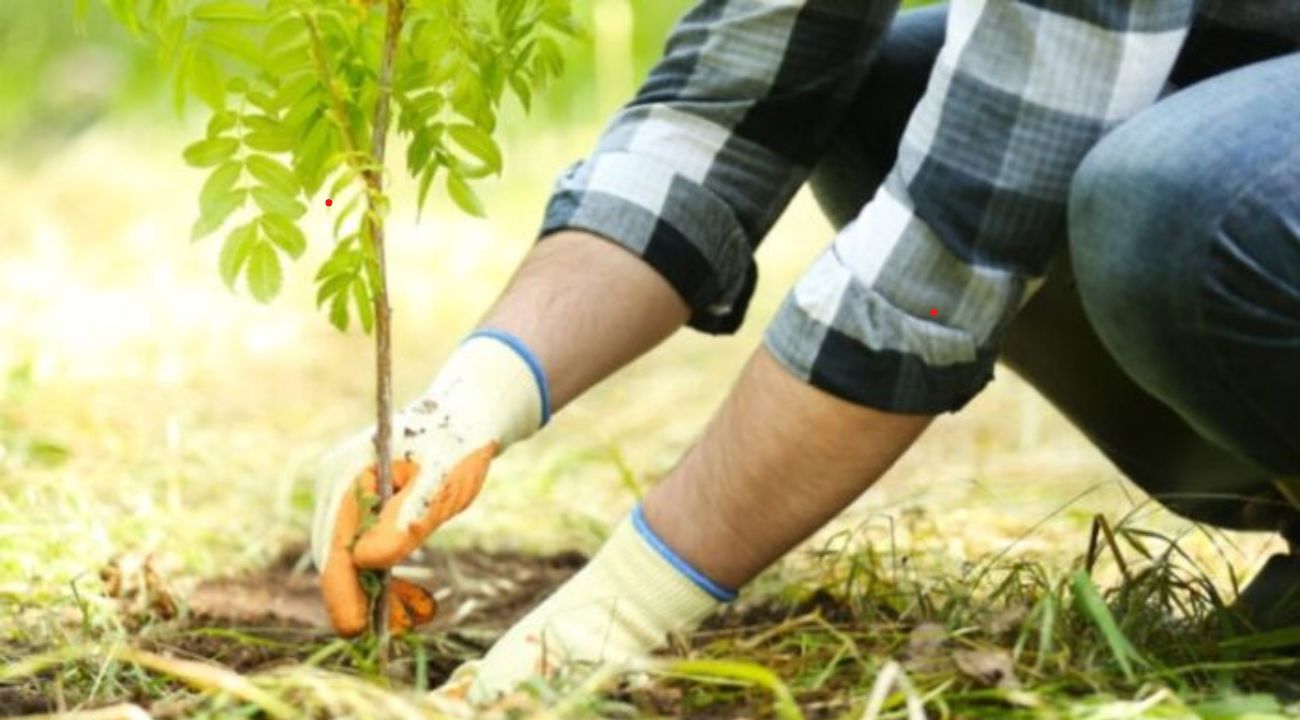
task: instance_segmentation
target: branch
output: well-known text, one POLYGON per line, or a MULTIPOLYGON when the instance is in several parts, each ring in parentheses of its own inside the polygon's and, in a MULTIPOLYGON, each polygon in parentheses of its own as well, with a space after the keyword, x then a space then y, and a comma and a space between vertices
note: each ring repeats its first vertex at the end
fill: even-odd
MULTIPOLYGON (((392 417, 390 308, 388 300, 383 217, 380 204, 383 200, 383 171, 375 171, 368 178, 368 211, 366 220, 376 269, 377 281, 372 289, 376 335, 376 398, 377 428, 375 438, 377 486, 381 507, 392 495, 391 454, 392 417)), ((372 123, 371 161, 377 169, 383 167, 389 123, 394 62, 402 25, 404 0, 388 0, 386 31, 372 123)), ((386 673, 388 654, 388 601, 389 589, 388 574, 384 573, 375 612, 381 672, 386 673)))

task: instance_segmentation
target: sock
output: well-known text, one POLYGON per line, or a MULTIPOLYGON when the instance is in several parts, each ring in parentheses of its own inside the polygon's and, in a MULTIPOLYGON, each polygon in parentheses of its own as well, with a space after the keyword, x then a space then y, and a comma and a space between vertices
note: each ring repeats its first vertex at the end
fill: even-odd
POLYGON ((615 531, 588 564, 556 592, 515 625, 495 644, 482 661, 467 670, 473 677, 469 698, 480 703, 513 689, 520 682, 535 675, 549 675, 570 663, 628 663, 640 660, 665 642, 669 633, 693 629, 721 603, 735 598, 735 592, 708 579, 672 551, 649 527, 639 506, 615 531))

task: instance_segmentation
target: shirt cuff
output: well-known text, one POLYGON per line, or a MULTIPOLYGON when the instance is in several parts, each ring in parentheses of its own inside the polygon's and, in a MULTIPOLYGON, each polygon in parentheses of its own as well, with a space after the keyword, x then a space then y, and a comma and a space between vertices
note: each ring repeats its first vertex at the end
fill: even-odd
POLYGON ((849 402, 891 413, 930 415, 960 410, 992 380, 997 353, 992 349, 973 349, 961 331, 945 329, 946 340, 934 337, 932 324, 928 344, 951 342, 972 359, 942 365, 927 363, 919 353, 874 347, 865 339, 877 334, 905 332, 915 338, 921 334, 914 330, 930 321, 903 312, 869 290, 853 282, 851 289, 862 295, 851 299, 858 311, 853 318, 837 313, 830 322, 821 321, 815 310, 802 306, 793 290, 783 302, 765 334, 764 343, 771 354, 794 376, 817 388, 849 402))
POLYGON ((624 152, 608 152, 575 164, 559 178, 547 208, 540 233, 541 239, 559 230, 572 229, 594 233, 637 255, 659 273, 685 301, 691 310, 690 326, 711 334, 733 333, 741 324, 758 277, 750 243, 730 207, 706 188, 653 159, 624 152))

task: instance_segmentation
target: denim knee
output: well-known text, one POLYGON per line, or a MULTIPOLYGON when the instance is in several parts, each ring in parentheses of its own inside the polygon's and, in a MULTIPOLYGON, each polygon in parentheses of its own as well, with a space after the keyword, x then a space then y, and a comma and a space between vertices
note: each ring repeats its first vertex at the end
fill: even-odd
POLYGON ((1096 333, 1118 364, 1142 384, 1162 396, 1172 381, 1162 370, 1172 348, 1183 346, 1184 334, 1198 327, 1189 315, 1194 305, 1197 252, 1206 221, 1191 209, 1197 202, 1197 188, 1177 166, 1176 159, 1154 157, 1132 138, 1112 136, 1100 144, 1087 156, 1073 179, 1069 208, 1068 243, 1081 302, 1096 333))
POLYGON ((1112 133, 1087 156, 1073 180, 1069 211, 1069 246, 1081 303, 1100 340, 1116 361, 1134 380, 1220 444, 1274 472, 1293 475, 1300 467, 1300 444, 1293 429, 1300 425, 1295 399, 1300 396, 1300 185, 1296 150, 1276 152, 1271 162, 1231 155, 1209 159, 1185 133, 1161 133, 1162 122, 1140 122, 1112 133))

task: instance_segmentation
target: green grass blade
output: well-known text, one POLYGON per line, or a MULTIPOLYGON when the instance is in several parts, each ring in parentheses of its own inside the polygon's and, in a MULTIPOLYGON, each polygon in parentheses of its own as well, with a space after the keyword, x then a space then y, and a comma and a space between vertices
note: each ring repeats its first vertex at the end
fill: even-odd
POLYGON ((776 717, 782 720, 803 720, 804 716, 795 701, 789 689, 776 673, 765 667, 753 663, 725 660, 683 660, 669 663, 666 667, 668 672, 689 678, 703 680, 722 678, 762 687, 771 692, 774 697, 774 710, 776 717))
POLYGON ((1079 608, 1096 626, 1109 646, 1126 679, 1131 683, 1135 680, 1134 665, 1146 665, 1146 661, 1123 633, 1090 576, 1082 570, 1076 570, 1071 579, 1072 588, 1079 608))

